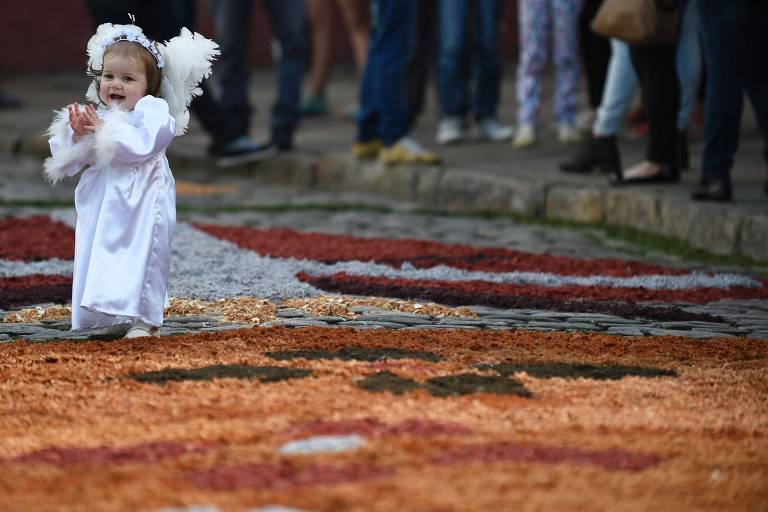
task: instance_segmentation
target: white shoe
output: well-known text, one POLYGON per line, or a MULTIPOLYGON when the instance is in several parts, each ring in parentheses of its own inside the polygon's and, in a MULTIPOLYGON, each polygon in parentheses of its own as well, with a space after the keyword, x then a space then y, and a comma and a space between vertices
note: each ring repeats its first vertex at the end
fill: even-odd
POLYGON ((125 335, 124 338, 128 339, 146 337, 153 337, 158 329, 156 326, 149 325, 139 320, 138 319, 131 327, 125 335))
POLYGON ((512 126, 500 124, 496 118, 486 118, 479 121, 476 125, 473 132, 473 137, 477 140, 483 140, 495 142, 500 142, 510 140, 514 134, 514 129, 512 126))
POLYGON ((596 111, 590 108, 586 108, 579 113, 577 117, 576 126, 580 131, 587 132, 591 132, 593 127, 594 122, 596 117, 596 111))
POLYGON ((558 128, 558 139, 560 143, 565 144, 575 144, 581 142, 582 138, 580 132, 576 126, 560 125, 558 128))
POLYGON ((465 135, 464 132, 462 119, 457 117, 448 117, 439 121, 436 137, 436 142, 441 145, 453 144, 462 141, 465 135))
POLYGON ((532 124, 521 124, 518 128, 514 139, 512 144, 516 148, 526 148, 532 146, 536 143, 536 138, 535 129, 532 124))

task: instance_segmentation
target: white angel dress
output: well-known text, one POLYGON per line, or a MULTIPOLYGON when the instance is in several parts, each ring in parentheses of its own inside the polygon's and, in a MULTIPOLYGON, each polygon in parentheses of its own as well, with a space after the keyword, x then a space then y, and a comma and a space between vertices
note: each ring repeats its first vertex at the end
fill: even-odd
POLYGON ((66 108, 61 111, 49 130, 52 156, 45 163, 46 176, 53 182, 83 171, 75 192, 77 216, 72 302, 72 329, 103 327, 140 320, 154 326, 162 325, 170 268, 170 243, 176 219, 175 202, 175 183, 164 151, 176 135, 176 123, 165 100, 146 95, 136 103, 134 110, 127 112, 116 109, 100 109, 99 114, 103 122, 96 132, 73 142, 66 108))

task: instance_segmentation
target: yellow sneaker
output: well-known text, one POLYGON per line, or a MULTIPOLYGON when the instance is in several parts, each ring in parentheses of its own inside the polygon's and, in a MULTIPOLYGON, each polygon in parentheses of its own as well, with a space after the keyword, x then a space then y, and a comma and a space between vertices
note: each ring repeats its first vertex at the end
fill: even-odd
POLYGON ((355 158, 359 159, 374 158, 378 156, 383 147, 382 140, 376 139, 364 142, 355 142, 352 146, 352 153, 355 158))
POLYGON ((512 143, 513 147, 520 149, 530 147, 536 144, 536 135, 534 126, 530 124, 521 124, 518 129, 512 143))
POLYGON ((409 137, 404 137, 394 144, 383 148, 379 154, 379 161, 385 165, 390 166, 408 164, 433 165, 440 162, 440 158, 437 154, 427 151, 417 142, 409 137))

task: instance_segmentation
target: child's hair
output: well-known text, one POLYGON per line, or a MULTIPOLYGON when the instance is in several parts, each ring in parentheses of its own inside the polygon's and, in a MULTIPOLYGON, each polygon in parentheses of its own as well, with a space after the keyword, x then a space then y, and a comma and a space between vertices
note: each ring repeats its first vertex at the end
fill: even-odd
MULTIPOLYGON (((162 78, 162 71, 158 66, 158 62, 151 52, 138 43, 125 40, 121 40, 113 43, 107 47, 104 53, 104 58, 111 53, 119 52, 119 54, 137 59, 143 63, 145 69, 147 85, 147 90, 144 94, 157 96, 159 92, 162 78)), ((89 65, 88 75, 92 77, 98 90, 100 80, 103 69, 103 61, 102 68, 96 68, 89 65)))

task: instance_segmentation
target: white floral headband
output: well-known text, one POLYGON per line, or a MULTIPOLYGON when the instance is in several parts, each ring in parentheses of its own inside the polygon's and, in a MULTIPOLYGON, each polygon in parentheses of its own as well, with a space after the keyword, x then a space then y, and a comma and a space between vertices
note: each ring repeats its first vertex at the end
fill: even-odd
MULTIPOLYGON (((119 29, 119 32, 112 36, 103 38, 100 42, 100 45, 104 51, 113 44, 120 41, 127 41, 137 43, 149 51, 153 55, 156 60, 158 68, 162 69, 165 64, 164 60, 155 42, 146 37, 143 33, 142 29, 134 24, 129 25, 116 25, 115 27, 119 29)), ((133 22, 135 23, 134 18, 131 16, 133 22)))

